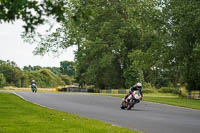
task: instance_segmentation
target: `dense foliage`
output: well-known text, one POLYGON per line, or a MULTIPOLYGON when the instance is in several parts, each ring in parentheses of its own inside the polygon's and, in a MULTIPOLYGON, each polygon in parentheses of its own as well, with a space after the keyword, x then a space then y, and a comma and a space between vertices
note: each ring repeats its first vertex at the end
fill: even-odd
POLYGON ((40 67, 41 66, 25 66, 23 70, 20 69, 16 64, 16 63, 8 61, 4 61, 0 60, 0 87, 7 86, 12 85, 10 86, 23 87, 29 87, 31 83, 32 80, 35 80, 38 87, 44 88, 51 87, 56 87, 61 86, 68 85, 72 84, 72 77, 70 77, 67 75, 60 75, 63 73, 57 73, 57 71, 54 73, 53 69, 57 70, 57 68, 55 67, 49 67, 49 69, 40 67))
POLYGON ((26 33, 31 31, 31 32, 35 30, 36 26, 37 26, 44 23, 45 21, 45 17, 49 16, 53 16, 58 21, 59 21, 63 20, 64 16, 63 12, 63 8, 64 4, 63 1, 56 1, 56 2, 53 0, 39 0, 41 1, 33 0, 0 0, 0 22, 12 22, 19 19, 25 22, 24 26, 26 33))
MULTIPOLYGON (((180 86, 187 86, 187 90, 195 90, 200 89, 200 33, 199 29, 200 23, 200 2, 196 0, 109 0, 58 0, 50 4, 46 4, 46 7, 51 7, 52 11, 47 13, 60 17, 60 26, 56 31, 50 32, 44 34, 40 33, 32 33, 26 34, 24 38, 33 42, 37 42, 38 46, 35 52, 37 54, 43 54, 50 51, 55 52, 60 48, 64 49, 73 45, 77 46, 75 61, 75 75, 76 80, 81 86, 86 85, 94 85, 99 88, 103 89, 108 88, 127 88, 139 81, 146 85, 150 84, 158 88, 163 87, 171 86, 175 87, 180 86), (54 12, 55 7, 60 7, 59 12, 54 12)), ((61 69, 60 72, 66 74, 67 70, 61 69)), ((64 66, 67 63, 60 63, 64 66)), ((45 3, 51 0, 43 1, 45 3)), ((67 73, 71 76, 70 72, 67 73)))
POLYGON ((60 62, 60 73, 65 75, 74 76, 75 73, 74 62, 70 61, 64 61, 60 62))

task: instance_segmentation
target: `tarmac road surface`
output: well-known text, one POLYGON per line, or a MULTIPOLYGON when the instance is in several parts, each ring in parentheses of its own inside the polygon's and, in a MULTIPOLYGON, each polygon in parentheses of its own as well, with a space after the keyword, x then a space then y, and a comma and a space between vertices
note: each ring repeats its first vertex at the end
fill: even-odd
POLYGON ((142 102, 138 104, 131 110, 120 110, 121 99, 119 98, 108 96, 103 96, 86 94, 74 93, 41 93, 19 92, 14 92, 18 95, 31 102, 44 106, 65 112, 72 113, 91 118, 99 120, 116 125, 144 132, 145 133, 200 133, 200 111, 198 110, 189 109, 178 107, 159 104, 152 103, 148 102, 142 102))

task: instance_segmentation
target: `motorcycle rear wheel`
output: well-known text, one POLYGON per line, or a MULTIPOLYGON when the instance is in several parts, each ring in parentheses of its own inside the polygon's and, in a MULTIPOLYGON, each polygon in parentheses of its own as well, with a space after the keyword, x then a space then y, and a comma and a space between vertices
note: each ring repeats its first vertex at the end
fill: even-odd
POLYGON ((37 92, 37 88, 32 88, 32 92, 35 93, 37 92))
POLYGON ((131 110, 132 106, 128 105, 127 110, 131 110))
POLYGON ((135 104, 135 101, 131 101, 134 103, 128 104, 127 110, 131 110, 131 108, 133 108, 135 104))

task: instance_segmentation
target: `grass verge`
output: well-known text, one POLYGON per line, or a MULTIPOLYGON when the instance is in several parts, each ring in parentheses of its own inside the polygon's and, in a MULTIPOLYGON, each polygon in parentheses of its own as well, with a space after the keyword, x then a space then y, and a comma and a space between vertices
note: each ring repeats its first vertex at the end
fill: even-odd
POLYGON ((117 126, 113 126, 110 124, 104 123, 99 121, 86 118, 71 114, 45 108, 25 101, 18 97, 13 94, 7 93, 0 93, 0 132, 3 133, 139 133, 137 132, 129 129, 123 128, 117 126))
MULTIPOLYGON (((144 94, 143 101, 153 102, 158 103, 172 105, 176 106, 189 108, 196 109, 200 110, 200 100, 189 99, 182 97, 177 96, 179 95, 164 93, 151 93, 147 94, 144 94)), ((118 94, 107 94, 111 96, 120 97, 122 98, 126 95, 118 94)))
POLYGON ((144 101, 147 101, 159 103, 172 105, 177 106, 189 108, 196 109, 200 110, 200 100, 189 99, 184 97, 181 97, 177 95, 173 94, 165 94, 160 93, 156 94, 150 94, 144 95, 144 101))
MULTIPOLYGON (((16 88, 12 87, 14 88, 6 88, 0 89, 0 90, 13 91, 26 92, 32 92, 31 88, 16 88)), ((39 88, 38 87, 37 92, 57 92, 55 88, 39 88)))

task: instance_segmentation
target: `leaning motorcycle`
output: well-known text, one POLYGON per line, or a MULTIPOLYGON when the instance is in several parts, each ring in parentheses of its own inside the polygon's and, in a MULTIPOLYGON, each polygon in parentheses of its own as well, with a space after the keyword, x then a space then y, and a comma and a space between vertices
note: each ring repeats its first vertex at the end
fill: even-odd
POLYGON ((137 90, 135 91, 133 91, 126 99, 122 99, 121 109, 125 109, 129 110, 134 107, 135 104, 140 102, 140 101, 142 97, 139 91, 137 90))
POLYGON ((31 86, 32 90, 32 92, 36 92, 35 93, 37 92, 37 88, 36 84, 32 84, 31 86))

